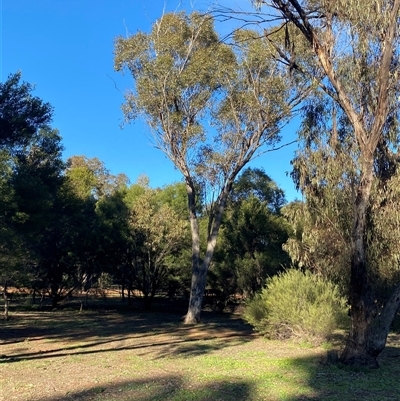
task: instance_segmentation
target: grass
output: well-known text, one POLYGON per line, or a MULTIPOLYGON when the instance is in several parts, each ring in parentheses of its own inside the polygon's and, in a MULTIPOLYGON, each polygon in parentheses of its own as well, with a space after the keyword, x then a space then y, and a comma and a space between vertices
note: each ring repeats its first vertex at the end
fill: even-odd
POLYGON ((289 342, 269 341, 257 335, 237 316, 204 314, 202 325, 185 326, 180 323, 180 314, 169 312, 143 314, 137 311, 120 311, 108 308, 82 312, 73 309, 49 312, 27 311, 13 312, 11 321, 0 323, 0 400, 29 401, 190 401, 246 401, 279 400, 293 401, 308 400, 345 401, 356 400, 371 401, 400 400, 400 386, 399 375, 400 337, 392 334, 387 348, 380 357, 380 369, 371 371, 355 370, 336 365, 327 365, 323 363, 327 348, 331 349, 336 343, 314 348, 289 342))

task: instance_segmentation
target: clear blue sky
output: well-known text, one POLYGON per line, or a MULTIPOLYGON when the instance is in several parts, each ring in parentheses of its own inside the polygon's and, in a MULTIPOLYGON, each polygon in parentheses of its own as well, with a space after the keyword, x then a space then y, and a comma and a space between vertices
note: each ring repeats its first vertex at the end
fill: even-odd
MULTIPOLYGON (((123 102, 123 92, 131 86, 131 76, 113 72, 113 41, 118 35, 134 34, 139 30, 148 32, 152 23, 166 11, 203 9, 210 7, 211 1, 180 0, 0 0, 1 23, 1 43, 0 78, 3 82, 9 74, 21 69, 24 80, 36 85, 35 94, 53 105, 55 113, 52 127, 59 129, 65 148, 64 156, 81 155, 99 158, 113 174, 125 173, 133 183, 142 174, 149 176, 151 186, 156 187, 182 180, 181 176, 164 154, 152 147, 147 126, 139 121, 120 129, 123 117, 120 107, 123 102)), ((286 174, 291 169, 290 163, 296 144, 278 151, 268 153, 252 162, 252 167, 262 167, 284 190, 289 201, 301 196, 295 191, 292 181, 286 174)), ((250 0, 219 0, 219 4, 251 9, 250 0)), ((296 128, 292 123, 282 134, 289 140, 293 139, 296 128)), ((226 33, 229 28, 225 25, 218 28, 226 33)))

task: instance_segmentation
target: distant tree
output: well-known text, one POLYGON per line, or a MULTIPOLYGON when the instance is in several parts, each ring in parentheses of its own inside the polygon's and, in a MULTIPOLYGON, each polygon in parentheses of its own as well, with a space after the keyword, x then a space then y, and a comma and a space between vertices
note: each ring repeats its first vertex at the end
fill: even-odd
POLYGON ((121 285, 122 300, 125 301, 125 292, 128 291, 128 298, 130 302, 133 285, 133 279, 132 266, 135 256, 142 246, 143 240, 143 236, 130 225, 130 209, 126 201, 127 192, 127 188, 116 191, 110 195, 105 196, 98 200, 96 207, 96 214, 99 220, 99 231, 101 234, 101 245, 98 250, 101 261, 101 270, 111 275, 115 283, 121 285))
POLYGON ((284 191, 267 175, 263 169, 259 168, 246 168, 235 182, 232 191, 232 203, 237 203, 250 197, 253 196, 266 204, 269 210, 273 213, 279 213, 282 207, 286 202, 284 191))
POLYGON ((149 34, 140 32, 128 38, 117 38, 115 49, 115 70, 129 69, 133 77, 135 85, 132 91, 127 93, 123 109, 127 121, 144 115, 151 128, 156 145, 166 154, 182 174, 185 180, 192 237, 192 281, 188 312, 184 323, 194 323, 199 321, 207 274, 212 258, 225 207, 234 181, 241 170, 256 154, 263 145, 273 145, 278 143, 280 126, 291 116, 293 106, 299 103, 299 99, 281 67, 272 56, 272 49, 266 40, 255 40, 259 33, 240 30, 235 36, 233 46, 223 44, 214 29, 212 18, 195 13, 188 15, 182 14, 165 14, 154 24, 149 34), (198 212, 199 187, 209 208, 206 250, 201 258, 198 212), (206 126, 207 121, 211 121, 211 127, 206 126))
POLYGON ((167 278, 168 274, 168 260, 169 256, 177 252, 181 247, 183 237, 187 231, 187 220, 180 217, 168 204, 159 202, 158 191, 147 188, 145 192, 137 198, 131 207, 130 225, 143 235, 143 241, 140 253, 137 254, 134 262, 133 279, 136 288, 140 290, 144 296, 145 306, 149 307, 155 295, 167 278))
POLYGON ((63 271, 60 266, 63 252, 67 254, 67 249, 61 249, 66 244, 61 244, 60 238, 66 235, 66 227, 62 225, 69 216, 69 212, 65 207, 63 200, 62 188, 64 183, 64 171, 66 166, 62 159, 62 151, 61 138, 56 130, 47 130, 41 129, 30 144, 23 149, 16 152, 14 172, 11 179, 16 207, 16 211, 13 218, 13 226, 19 234, 24 243, 25 252, 29 255, 31 280, 43 283, 51 282, 52 294, 56 294, 55 281, 50 278, 62 277, 63 271), (54 232, 55 226, 59 227, 59 235, 55 237, 54 232))
POLYGON ((210 280, 214 287, 221 289, 225 297, 237 292, 251 297, 257 292, 261 290, 267 277, 275 274, 283 268, 289 266, 290 260, 282 246, 288 239, 290 227, 286 221, 280 214, 280 210, 286 201, 283 192, 270 178, 263 170, 247 168, 233 185, 232 197, 228 204, 222 227, 221 239, 216 249, 215 261, 210 269, 210 280))
POLYGON ((88 158, 85 156, 73 156, 67 160, 68 166, 67 175, 77 196, 84 198, 92 196, 96 199, 98 199, 128 185, 129 180, 125 174, 112 175, 105 166, 104 162, 103 162, 97 158, 88 158))
POLYGON ((145 307, 150 307, 153 299, 159 290, 168 291, 170 286, 170 279, 177 282, 171 285, 171 290, 176 291, 180 284, 180 261, 180 253, 187 242, 185 238, 188 232, 187 219, 179 214, 184 209, 181 200, 185 200, 186 194, 182 199, 182 186, 178 184, 171 185, 161 189, 150 189, 148 177, 140 177, 137 183, 102 198, 97 203, 96 212, 100 220, 103 242, 101 250, 105 271, 109 272, 122 287, 123 301, 127 290, 129 303, 133 290, 138 290, 143 294, 145 307))
MULTIPOLYGON (((180 239, 180 243, 178 248, 166 258, 166 264, 168 268, 167 279, 167 291, 170 298, 172 298, 176 295, 189 294, 191 278, 190 266, 191 262, 191 238, 190 227, 187 226, 180 239)), ((184 182, 179 182, 173 184, 167 185, 161 188, 157 195, 158 202, 169 206, 182 221, 187 221, 188 213, 186 187, 184 182)), ((198 210, 201 211, 201 205, 198 199, 198 210)))

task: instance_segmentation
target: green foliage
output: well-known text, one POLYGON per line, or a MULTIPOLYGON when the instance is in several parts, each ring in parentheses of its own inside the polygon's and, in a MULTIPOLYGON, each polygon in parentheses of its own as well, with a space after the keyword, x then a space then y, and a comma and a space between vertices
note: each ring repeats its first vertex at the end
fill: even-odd
POLYGON ((240 201, 250 197, 251 195, 268 205, 269 210, 274 213, 278 213, 282 207, 286 202, 284 191, 278 187, 276 183, 267 175, 263 169, 257 168, 246 168, 241 174, 235 182, 232 191, 231 197, 233 202, 240 202, 240 201))
POLYGON ((83 199, 91 197, 98 199, 106 195, 109 195, 118 189, 125 187, 129 182, 128 178, 124 174, 112 175, 105 166, 103 162, 97 158, 88 158, 85 156, 72 156, 68 161, 67 177, 71 183, 71 187, 77 196, 83 199))
POLYGON ((279 211, 285 200, 283 191, 260 169, 252 169, 248 168, 242 173, 234 184, 232 191, 232 197, 228 204, 226 214, 222 224, 221 237, 216 249, 215 262, 210 270, 209 279, 209 284, 214 288, 222 290, 227 296, 237 293, 252 296, 261 289, 267 277, 275 274, 285 266, 289 265, 288 255, 282 249, 282 245, 288 238, 290 228, 285 219, 280 215, 279 211))
POLYGON ((58 132, 50 130, 48 125, 52 118, 52 107, 37 97, 32 95, 33 86, 25 82, 21 82, 21 72, 9 76, 5 82, 0 83, 0 276, 1 284, 9 284, 26 283, 26 266, 28 262, 32 263, 35 259, 28 249, 33 250, 28 238, 33 239, 35 235, 27 235, 22 228, 27 226, 34 227, 40 220, 44 225, 44 211, 48 211, 51 206, 52 197, 50 188, 60 184, 60 178, 59 174, 63 167, 63 163, 60 157, 61 146, 58 132))
POLYGON ((25 82, 21 82, 21 73, 18 72, 9 76, 6 81, 0 84, 0 148, 6 148, 10 150, 18 149, 29 144, 33 137, 40 128, 49 129, 48 125, 52 118, 52 108, 49 103, 45 103, 39 98, 32 95, 33 85, 25 82))
POLYGON ((340 294, 338 287, 329 281, 313 274, 308 271, 304 273, 298 270, 290 269, 267 280, 266 286, 262 293, 255 296, 248 304, 245 310, 244 317, 258 331, 271 338, 283 339, 292 338, 314 344, 319 344, 326 339, 345 321, 346 311, 346 301, 340 294))
POLYGON ((151 301, 158 291, 176 292, 182 283, 182 270, 187 269, 191 257, 181 258, 184 247, 190 248, 187 238, 189 233, 186 216, 181 216, 186 194, 182 192, 182 184, 175 184, 162 189, 151 189, 147 177, 141 177, 137 183, 106 196, 97 201, 96 212, 99 219, 102 234, 101 247, 103 266, 114 278, 115 282, 120 284, 130 292, 135 289, 141 291, 145 298, 146 306, 150 306, 151 301))

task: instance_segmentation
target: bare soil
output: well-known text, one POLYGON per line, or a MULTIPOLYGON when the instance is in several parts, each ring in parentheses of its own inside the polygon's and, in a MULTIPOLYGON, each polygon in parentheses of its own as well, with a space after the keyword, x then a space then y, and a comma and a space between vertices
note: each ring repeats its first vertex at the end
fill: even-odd
POLYGON ((156 364, 145 362, 187 354, 193 355, 224 348, 234 344, 245 343, 256 337, 250 328, 238 316, 217 315, 204 313, 204 323, 194 326, 183 325, 179 314, 167 312, 120 312, 114 309, 99 309, 94 311, 63 310, 30 312, 13 312, 9 321, 0 323, 0 400, 16 401, 84 399, 88 400, 102 392, 127 382, 133 377, 147 378, 152 377, 162 378, 174 384, 170 373, 181 376, 182 372, 177 372, 172 361, 171 370, 167 371, 156 364))

